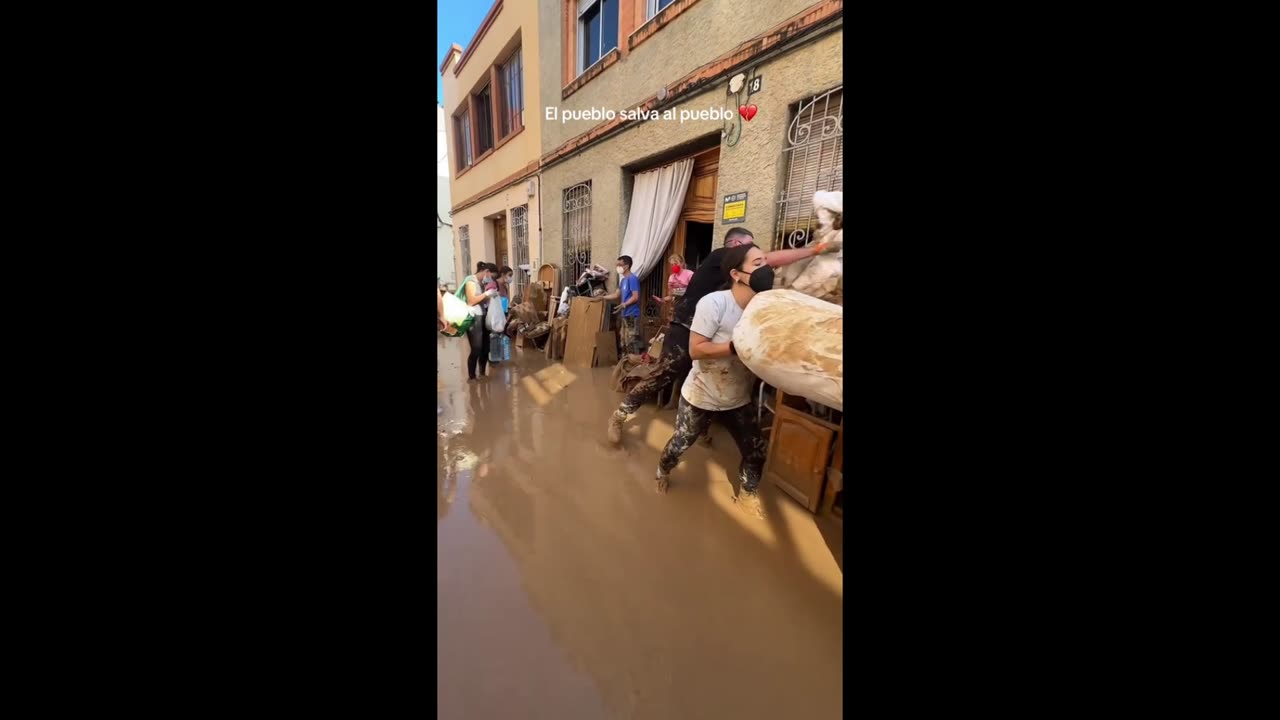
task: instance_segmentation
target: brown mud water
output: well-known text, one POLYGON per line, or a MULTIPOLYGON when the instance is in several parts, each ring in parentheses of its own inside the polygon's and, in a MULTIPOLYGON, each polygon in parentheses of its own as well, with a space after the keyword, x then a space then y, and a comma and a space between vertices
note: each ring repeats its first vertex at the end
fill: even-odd
POLYGON ((541 352, 515 351, 512 361, 489 369, 490 382, 466 385, 466 339, 440 337, 439 401, 444 413, 437 417, 438 713, 444 719, 554 718, 705 719, 839 718, 842 714, 842 576, 839 527, 814 517, 765 480, 759 488, 765 519, 752 519, 734 506, 738 449, 721 428, 711 450, 695 444, 671 473, 668 493, 653 492, 658 455, 671 434, 674 412, 646 405, 626 423, 619 448, 606 441, 606 421, 622 397, 610 389, 610 368, 580 369, 547 362, 541 352))

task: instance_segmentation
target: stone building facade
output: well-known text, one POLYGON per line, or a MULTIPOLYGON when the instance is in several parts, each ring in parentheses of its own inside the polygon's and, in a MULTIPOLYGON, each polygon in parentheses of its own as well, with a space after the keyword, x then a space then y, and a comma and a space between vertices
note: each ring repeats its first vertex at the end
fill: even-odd
MULTIPOLYGON (((693 179, 667 253, 681 250, 689 264, 721 244, 726 230, 736 224, 750 229, 765 249, 806 244, 816 223, 810 201, 815 190, 843 190, 843 131, 842 2, 838 0, 537 0, 539 13, 541 157, 543 256, 563 269, 560 277, 569 280, 588 262, 613 268, 626 229, 635 174, 687 157, 695 157, 693 179)), ((645 314, 655 316, 659 309, 647 296, 664 293, 667 273, 663 262, 644 282, 645 314)))

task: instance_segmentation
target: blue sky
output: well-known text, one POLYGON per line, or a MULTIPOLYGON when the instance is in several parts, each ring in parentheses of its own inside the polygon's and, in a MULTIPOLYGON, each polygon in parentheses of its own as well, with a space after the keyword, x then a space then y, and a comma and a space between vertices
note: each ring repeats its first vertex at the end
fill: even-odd
POLYGON ((438 24, 437 48, 432 65, 432 70, 435 74, 437 89, 437 102, 443 104, 443 87, 442 78, 439 72, 439 66, 451 44, 456 43, 465 49, 491 7, 493 3, 486 0, 438 0, 436 7, 438 24))

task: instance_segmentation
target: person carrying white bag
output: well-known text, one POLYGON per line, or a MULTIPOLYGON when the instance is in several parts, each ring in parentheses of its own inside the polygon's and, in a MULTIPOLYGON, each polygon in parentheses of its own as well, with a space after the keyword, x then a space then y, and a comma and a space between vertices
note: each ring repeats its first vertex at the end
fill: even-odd
POLYGON ((475 383, 486 376, 486 369, 489 362, 489 334, 483 321, 486 309, 490 307, 489 300, 499 296, 498 290, 481 291, 482 285, 499 269, 494 264, 481 261, 477 263, 476 273, 465 278, 458 292, 459 298, 464 297, 475 318, 467 332, 470 350, 467 360, 468 382, 475 383))

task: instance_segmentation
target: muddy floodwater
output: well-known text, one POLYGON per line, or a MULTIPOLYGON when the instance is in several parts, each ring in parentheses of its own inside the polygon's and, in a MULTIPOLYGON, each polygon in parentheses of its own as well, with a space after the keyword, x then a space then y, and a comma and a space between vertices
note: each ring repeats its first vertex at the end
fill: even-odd
POLYGON ((766 519, 750 518, 731 502, 739 455, 730 437, 713 424, 711 449, 695 444, 672 473, 669 493, 656 494, 652 483, 659 453, 673 431, 674 412, 647 405, 627 424, 620 449, 606 444, 606 420, 621 398, 609 388, 609 368, 580 369, 547 362, 541 353, 513 350, 513 361, 490 368, 488 382, 466 384, 466 340, 440 337, 438 374, 437 459, 438 712, 441 718, 477 720, 516 718, 751 719, 835 719, 842 715, 843 557, 840 525, 818 520, 766 480, 760 485, 766 519))

